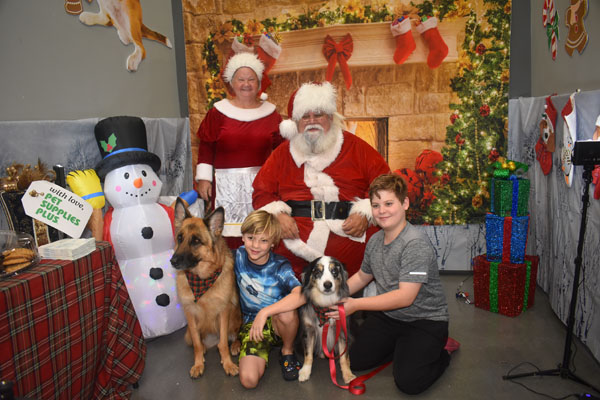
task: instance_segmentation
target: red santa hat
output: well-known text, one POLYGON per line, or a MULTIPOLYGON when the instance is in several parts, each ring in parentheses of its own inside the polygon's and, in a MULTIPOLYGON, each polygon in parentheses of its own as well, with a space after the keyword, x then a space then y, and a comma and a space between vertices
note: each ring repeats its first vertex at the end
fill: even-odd
POLYGON ((288 117, 292 119, 285 120, 280 123, 280 133, 284 138, 291 139, 298 133, 297 122, 307 113, 311 111, 316 112, 321 112, 330 115, 334 115, 337 110, 337 95, 336 90, 330 82, 316 83, 312 82, 304 84, 291 95, 288 104, 288 117))

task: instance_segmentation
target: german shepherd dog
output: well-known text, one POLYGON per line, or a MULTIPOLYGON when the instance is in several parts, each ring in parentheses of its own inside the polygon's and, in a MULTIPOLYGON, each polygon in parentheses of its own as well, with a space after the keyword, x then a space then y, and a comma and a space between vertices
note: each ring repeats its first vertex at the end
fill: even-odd
MULTIPOLYGON (((343 264, 337 259, 327 256, 323 256, 310 263, 303 271, 301 292, 305 296, 307 303, 300 308, 300 323, 303 331, 304 363, 299 373, 299 381, 306 381, 310 378, 314 353, 324 359, 324 353, 322 347, 322 340, 323 328, 326 320, 322 313, 338 303, 344 298, 349 296, 349 289, 347 284, 348 274, 343 264)), ((349 382, 355 378, 350 368, 348 353, 346 351, 340 358, 340 367, 345 383, 349 382)), ((330 318, 327 343, 329 350, 335 341, 336 327, 336 321, 330 318)), ((348 339, 341 330, 338 342, 338 355, 345 351, 348 339)))
POLYGON ((241 325, 241 314, 234 272, 234 262, 232 254, 221 235, 224 224, 224 209, 219 207, 203 219, 193 217, 178 197, 175 206, 176 244, 171 263, 177 271, 176 282, 177 290, 188 324, 185 340, 188 345, 193 345, 194 353, 194 363, 190 371, 190 377, 196 378, 204 373, 204 354, 206 350, 203 340, 209 334, 218 334, 219 338, 218 347, 223 367, 227 375, 234 376, 238 374, 238 366, 232 360, 230 356, 239 354, 240 346, 237 334, 241 325), (230 349, 228 344, 230 336, 233 341, 230 349))

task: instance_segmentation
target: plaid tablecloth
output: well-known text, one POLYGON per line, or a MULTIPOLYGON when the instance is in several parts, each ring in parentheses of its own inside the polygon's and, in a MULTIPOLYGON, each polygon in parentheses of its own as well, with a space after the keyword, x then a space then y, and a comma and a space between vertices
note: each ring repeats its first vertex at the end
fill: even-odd
POLYGON ((0 280, 0 379, 15 381, 16 394, 34 399, 129 399, 132 384, 138 381, 144 368, 146 348, 142 333, 111 246, 105 242, 98 242, 96 251, 76 261, 46 260, 22 273, 0 280))

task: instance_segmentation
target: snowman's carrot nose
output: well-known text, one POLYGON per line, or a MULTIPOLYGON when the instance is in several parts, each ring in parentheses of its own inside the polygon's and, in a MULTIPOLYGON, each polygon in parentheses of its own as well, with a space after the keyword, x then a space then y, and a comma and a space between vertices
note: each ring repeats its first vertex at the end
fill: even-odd
POLYGON ((143 183, 142 178, 138 178, 134 180, 134 186, 139 189, 141 186, 142 188, 143 183))

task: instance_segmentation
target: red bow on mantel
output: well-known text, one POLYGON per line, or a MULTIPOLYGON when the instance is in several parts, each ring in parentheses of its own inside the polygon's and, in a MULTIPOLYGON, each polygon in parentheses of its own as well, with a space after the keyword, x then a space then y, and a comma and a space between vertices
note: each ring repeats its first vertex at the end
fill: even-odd
POLYGON ((341 71, 343 75, 346 84, 346 88, 349 89, 352 84, 352 79, 347 62, 347 60, 351 57, 353 49, 353 43, 351 35, 347 33, 338 44, 330 35, 326 35, 323 47, 323 53, 328 62, 328 65, 326 75, 326 80, 330 82, 332 81, 333 76, 336 64, 336 60, 339 62, 341 71))

